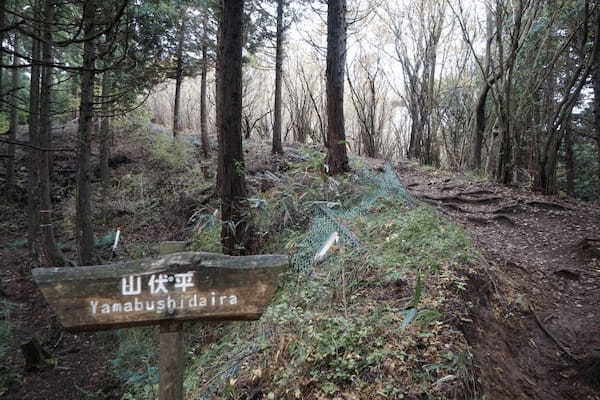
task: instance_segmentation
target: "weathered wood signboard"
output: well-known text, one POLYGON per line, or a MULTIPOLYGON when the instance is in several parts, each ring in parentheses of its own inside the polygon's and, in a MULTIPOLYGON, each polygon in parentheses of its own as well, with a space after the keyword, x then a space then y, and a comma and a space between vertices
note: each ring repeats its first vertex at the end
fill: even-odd
POLYGON ((148 325, 161 325, 161 399, 180 399, 182 395, 182 378, 183 348, 180 322, 192 320, 252 320, 260 318, 276 291, 280 278, 290 264, 287 255, 265 255, 242 257, 234 257, 211 253, 183 252, 156 258, 102 266, 67 268, 39 268, 33 270, 33 278, 47 300, 56 312, 60 323, 69 331, 103 330, 148 325))

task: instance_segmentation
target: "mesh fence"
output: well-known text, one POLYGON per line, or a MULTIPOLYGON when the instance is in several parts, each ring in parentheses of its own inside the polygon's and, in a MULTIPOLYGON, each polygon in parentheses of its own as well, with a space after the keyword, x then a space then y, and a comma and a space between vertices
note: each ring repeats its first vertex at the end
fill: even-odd
POLYGON ((357 249, 361 247, 360 241, 346 226, 347 221, 366 215, 372 207, 376 205, 381 199, 396 199, 402 201, 408 206, 412 206, 416 203, 414 199, 400 182, 396 173, 390 164, 386 164, 382 173, 378 173, 366 167, 359 169, 352 178, 354 183, 365 188, 361 199, 355 206, 345 209, 331 207, 330 203, 315 205, 315 213, 308 230, 299 244, 296 253, 291 256, 292 265, 296 270, 304 272, 310 270, 315 262, 315 256, 333 234, 337 232, 339 243, 345 247, 357 249))

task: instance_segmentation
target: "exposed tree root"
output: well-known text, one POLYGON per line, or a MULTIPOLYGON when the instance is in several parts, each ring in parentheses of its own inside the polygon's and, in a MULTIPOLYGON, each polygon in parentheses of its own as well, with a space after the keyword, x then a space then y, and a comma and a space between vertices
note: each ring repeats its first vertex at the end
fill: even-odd
POLYGON ((477 189, 479 190, 466 191, 468 192, 462 192, 461 195, 471 196, 482 195, 491 195, 495 193, 489 190, 477 189))
POLYGON ((466 209, 459 206, 455 204, 449 203, 450 204, 445 204, 444 207, 460 212, 465 213, 470 213, 468 214, 474 213, 471 211, 466 209))
POLYGON ((487 204, 499 202, 505 198, 494 196, 482 198, 468 198, 461 195, 459 199, 464 202, 476 204, 487 204))
POLYGON ((516 268, 526 273, 531 273, 527 269, 519 264, 516 263, 511 261, 508 261, 504 264, 509 267, 516 268))
POLYGON ((536 322, 540 328, 557 346, 564 354, 568 356, 568 358, 574 361, 578 361, 576 357, 571 353, 569 349, 565 346, 551 333, 540 319, 536 312, 530 304, 529 308, 534 317, 536 322))
POLYGON ((482 198, 475 198, 465 197, 461 195, 455 196, 433 196, 426 194, 419 194, 418 197, 441 202, 449 202, 453 201, 456 202, 460 202, 474 204, 487 204, 497 202, 503 200, 504 198, 495 196, 482 198))
POLYGON ((491 220, 488 218, 476 216, 467 216, 467 220, 474 223, 483 225, 487 225, 491 223, 491 220))
POLYGON ((440 187, 440 191, 449 191, 453 190, 457 188, 457 186, 445 186, 441 188, 440 187))
POLYGON ((557 203, 538 200, 533 200, 529 201, 526 201, 526 204, 530 206, 542 208, 550 210, 558 210, 563 211, 572 210, 572 208, 557 203))
POLYGON ((519 204, 519 202, 517 202, 510 204, 500 207, 495 210, 492 211, 493 214, 516 213, 523 212, 521 204, 519 204))

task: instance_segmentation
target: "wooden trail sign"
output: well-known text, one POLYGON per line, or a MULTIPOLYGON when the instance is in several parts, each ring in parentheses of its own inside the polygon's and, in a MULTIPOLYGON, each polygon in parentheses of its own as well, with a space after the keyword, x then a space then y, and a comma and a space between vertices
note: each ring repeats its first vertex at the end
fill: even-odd
POLYGON ((64 268, 38 268, 33 270, 33 278, 47 300, 56 312, 62 325, 69 331, 98 330, 155 324, 166 321, 209 319, 218 320, 252 320, 260 317, 276 289, 281 274, 289 264, 288 257, 284 255, 265 255, 242 257, 232 257, 218 254, 189 252, 169 255, 156 259, 141 260, 103 266, 64 268))
MULTIPOLYGON (((102 266, 66 268, 38 268, 33 270, 33 278, 47 300, 56 312, 60 322, 68 331, 93 331, 149 325, 161 325, 161 349, 160 364, 161 376, 161 400, 178 400, 182 398, 183 368, 183 343, 181 322, 193 320, 254 320, 260 318, 276 291, 280 278, 290 265, 288 255, 264 255, 241 257, 233 257, 220 254, 196 252, 184 252, 167 255, 156 259, 147 259, 102 266)), ((163 246, 162 252, 168 252, 163 246)))

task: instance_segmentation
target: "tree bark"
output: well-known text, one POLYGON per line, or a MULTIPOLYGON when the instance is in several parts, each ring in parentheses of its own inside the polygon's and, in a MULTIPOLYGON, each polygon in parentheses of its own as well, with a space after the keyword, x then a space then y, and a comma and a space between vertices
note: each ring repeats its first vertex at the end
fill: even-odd
POLYGON ((573 139, 572 118, 570 117, 566 120, 565 144, 566 162, 567 194, 572 197, 575 197, 575 189, 576 167, 576 156, 573 147, 573 139))
MULTIPOLYGON (((70 87, 71 91, 70 94, 73 100, 78 99, 80 92, 80 86, 79 73, 75 72, 70 75, 70 87)), ((71 111, 71 119, 74 121, 78 119, 79 115, 79 111, 78 107, 73 107, 71 111)))
MULTIPOLYGON (((94 263, 94 239, 91 198, 92 193, 90 161, 93 124, 94 79, 95 75, 96 49, 95 39, 85 41, 83 48, 83 69, 81 75, 81 96, 79 116, 78 174, 77 179, 76 234, 80 265, 90 265, 94 263)), ((95 19, 97 12, 96 0, 87 0, 83 6, 83 28, 85 37, 92 37, 96 31, 95 19)))
POLYGON ((201 140, 202 151, 205 159, 209 157, 208 129, 207 118, 208 118, 207 109, 207 86, 208 64, 208 10, 205 8, 203 18, 203 25, 202 52, 201 80, 200 101, 200 118, 201 140))
POLYGON ((600 180, 600 52, 596 52, 593 62, 594 64, 592 75, 592 84, 594 92, 594 100, 593 105, 595 118, 594 119, 596 137, 597 151, 597 159, 598 163, 597 166, 598 170, 597 171, 598 177, 600 180))
POLYGON ((216 0, 216 9, 215 13, 218 24, 217 35, 217 50, 215 68, 215 114, 217 137, 219 147, 217 165, 217 175, 215 181, 215 192, 220 193, 222 182, 222 178, 223 172, 222 168, 223 164, 223 152, 220 150, 224 148, 222 134, 223 107, 222 96, 223 64, 224 42, 223 38, 224 22, 224 0, 216 0))
POLYGON ((477 170, 481 169, 483 141, 486 127, 486 107, 487 97, 494 82, 485 82, 477 99, 477 102, 475 108, 474 131, 474 137, 472 150, 471 167, 472 169, 477 170))
POLYGON ((181 18, 180 26, 178 34, 177 57, 177 62, 175 74, 175 93, 173 117, 173 137, 177 138, 181 131, 180 111, 181 93, 181 89, 183 81, 183 70, 184 64, 183 60, 185 32, 186 26, 185 9, 183 6, 180 10, 181 18))
POLYGON ((221 105, 221 114, 219 121, 221 179, 220 183, 222 226, 221 236, 224 254, 232 255, 244 255, 249 249, 250 230, 249 211, 246 196, 244 160, 243 156, 241 127, 242 119, 242 73, 243 17, 244 1, 236 0, 224 0, 221 28, 220 60, 228 60, 220 65, 219 101, 221 105), (226 112, 228 118, 222 118, 226 112))
MULTIPOLYGON (((31 63, 30 74, 28 132, 28 139, 30 147, 28 153, 28 186, 27 190, 28 194, 27 208, 28 220, 28 248, 32 256, 36 258, 36 252, 39 247, 37 244, 39 237, 39 201, 40 197, 39 186, 40 182, 39 171, 39 165, 41 156, 41 152, 36 149, 40 148, 39 128, 40 92, 40 76, 41 68, 40 64, 41 54, 41 45, 39 40, 32 39, 31 63)), ((42 19, 40 9, 41 5, 40 0, 36 0, 33 5, 33 14, 38 22, 42 19)), ((36 34, 40 35, 39 28, 35 27, 36 34)))
POLYGON ((284 0, 277 0, 277 20, 276 43, 275 72, 275 95, 274 112, 273 133, 272 154, 283 154, 282 139, 282 89, 283 61, 284 55, 283 51, 284 33, 283 19, 284 9, 284 0))
POLYGON ((110 185, 110 171, 109 164, 110 152, 111 128, 110 124, 111 120, 110 116, 111 110, 110 96, 112 92, 112 79, 110 71, 105 71, 102 76, 102 86, 101 90, 102 108, 102 114, 100 128, 100 177, 102 188, 102 196, 105 200, 107 199, 110 185))
POLYGON ((487 97, 492 86, 498 78, 494 77, 490 82, 489 77, 491 66, 491 50, 493 39, 493 17, 491 8, 488 6, 486 17, 486 39, 485 70, 483 71, 485 81, 478 97, 475 108, 474 131, 474 136, 471 159, 471 168, 475 170, 480 170, 482 165, 482 150, 484 137, 486 126, 486 107, 487 97))
MULTIPOLYGON (((19 101, 18 97, 19 71, 19 58, 13 55, 11 77, 11 90, 10 101, 11 105, 9 113, 9 139, 12 143, 8 145, 7 176, 7 192, 9 197, 14 199, 16 188, 16 177, 15 173, 16 163, 16 147, 14 143, 17 138, 18 122, 18 112, 17 105, 19 101)), ((15 31, 13 47, 18 51, 19 46, 17 33, 15 31)))
POLYGON ((347 32, 346 15, 346 0, 329 0, 328 5, 327 28, 327 82, 326 86, 327 98, 328 127, 327 131, 328 157, 329 174, 334 175, 343 173, 350 170, 347 153, 345 129, 344 108, 344 81, 346 54, 346 36, 347 32))
MULTIPOLYGON (((4 27, 6 24, 6 15, 5 11, 6 7, 6 0, 0 0, 0 27, 4 27)), ((3 93, 5 87, 3 83, 3 78, 4 68, 0 66, 0 93, 3 93)), ((4 44, 5 36, 5 31, 0 32, 0 43, 4 44)), ((4 53, 0 51, 0 65, 3 65, 4 57, 4 53)), ((6 106, 2 103, 0 103, 0 111, 6 110, 6 106)))
MULTIPOLYGON (((51 146, 52 122, 51 118, 53 99, 52 100, 53 71, 52 62, 53 58, 51 41, 52 37, 51 30, 54 22, 55 6, 54 0, 46 0, 44 10, 45 20, 42 27, 44 41, 42 45, 42 60, 43 64, 41 77, 39 131, 39 146, 48 150, 51 146)), ((40 153, 39 170, 40 194, 40 229, 42 236, 41 246, 38 253, 43 265, 50 267, 59 267, 65 264, 64 256, 56 244, 51 216, 52 212, 50 175, 52 158, 50 151, 44 151, 40 153)))

